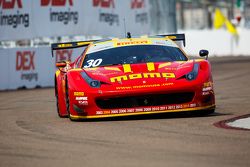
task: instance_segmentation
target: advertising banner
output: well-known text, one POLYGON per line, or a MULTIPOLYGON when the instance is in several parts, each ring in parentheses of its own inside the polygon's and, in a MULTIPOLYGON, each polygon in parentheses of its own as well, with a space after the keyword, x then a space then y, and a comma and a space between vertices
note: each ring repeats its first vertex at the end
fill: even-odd
POLYGON ((74 35, 91 35, 107 37, 124 37, 125 31, 130 31, 135 35, 148 34, 150 29, 149 10, 150 9, 148 0, 85 0, 84 1, 78 0, 36 0, 32 1, 22 0, 0 0, 0 40, 10 40, 29 39, 39 37, 71 36, 74 35))
POLYGON ((0 55, 4 61, 0 61, 0 65, 2 70, 0 70, 0 76, 1 80, 0 85, 0 90, 4 90, 24 88, 49 87, 53 86, 54 82, 54 77, 56 69, 55 63, 59 61, 65 60, 73 62, 83 51, 83 48, 81 48, 70 50, 56 50, 52 59, 50 47, 40 47, 38 48, 20 48, 4 49, 0 49, 0 55))
POLYGON ((34 20, 32 12, 32 7, 33 1, 21 0, 0 0, 0 40, 7 40, 24 39, 28 39, 34 37, 35 35, 34 33, 35 31, 32 25, 34 20))

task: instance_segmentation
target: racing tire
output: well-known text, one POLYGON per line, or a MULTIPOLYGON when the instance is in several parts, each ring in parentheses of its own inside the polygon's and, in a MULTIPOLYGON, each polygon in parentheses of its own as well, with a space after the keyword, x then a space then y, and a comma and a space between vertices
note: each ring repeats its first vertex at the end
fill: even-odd
POLYGON ((72 118, 70 115, 71 115, 70 110, 70 104, 69 93, 68 82, 66 77, 65 89, 65 93, 66 105, 66 110, 68 114, 68 118, 72 121, 76 121, 73 119, 72 118))
POLYGON ((60 114, 59 103, 58 96, 58 92, 56 78, 55 79, 55 89, 56 103, 57 113, 60 118, 66 118, 69 116, 64 116, 60 114))
POLYGON ((206 110, 204 114, 209 115, 214 113, 215 111, 215 109, 209 109, 211 110, 206 110))
POLYGON ((215 109, 209 109, 207 110, 202 110, 198 112, 197 111, 193 111, 191 112, 192 116, 203 117, 209 116, 210 115, 214 113, 215 111, 215 109))

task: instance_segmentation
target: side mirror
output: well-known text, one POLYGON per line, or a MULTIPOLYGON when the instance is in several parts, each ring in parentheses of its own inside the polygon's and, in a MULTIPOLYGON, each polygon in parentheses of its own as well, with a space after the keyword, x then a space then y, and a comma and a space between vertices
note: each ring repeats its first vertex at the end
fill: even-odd
POLYGON ((57 62, 56 65, 57 68, 63 68, 67 66, 67 62, 63 61, 59 62, 57 62))
POLYGON ((206 57, 207 60, 209 53, 209 51, 207 50, 200 50, 199 53, 200 57, 206 57))

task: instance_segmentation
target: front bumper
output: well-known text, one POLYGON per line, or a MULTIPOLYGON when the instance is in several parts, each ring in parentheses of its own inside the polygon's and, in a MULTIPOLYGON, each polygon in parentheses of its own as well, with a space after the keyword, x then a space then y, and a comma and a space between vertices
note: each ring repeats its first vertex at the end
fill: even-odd
MULTIPOLYGON (((104 118, 128 116, 139 115, 157 114, 163 113, 180 112, 201 111, 206 110, 204 111, 210 110, 214 110, 216 106, 213 104, 214 105, 199 107, 187 108, 177 109, 173 109, 158 111, 145 111, 129 113, 123 113, 124 111, 120 113, 114 114, 111 113, 107 114, 108 113, 97 115, 85 115, 87 116, 81 115, 71 115, 70 113, 70 117, 72 120, 87 119, 91 119, 104 118)), ((124 110, 123 108, 122 110, 124 110)))
POLYGON ((82 90, 84 97, 78 98, 74 96, 75 92, 71 92, 71 99, 73 99, 73 104, 71 108, 71 112, 70 118, 74 120, 78 119, 105 118, 109 117, 128 116, 135 115, 152 114, 161 113, 180 112, 193 111, 206 110, 210 110, 215 109, 215 100, 214 93, 212 89, 204 89, 203 84, 197 84, 196 85, 192 84, 184 86, 180 85, 175 86, 171 85, 170 87, 162 87, 141 89, 117 90, 118 89, 108 90, 104 90, 98 89, 87 91, 82 90), (138 106, 126 108, 127 107, 119 108, 101 108, 96 104, 96 100, 102 98, 100 99, 131 96, 135 96, 142 95, 144 96, 149 94, 178 93, 182 92, 194 92, 194 97, 190 101, 182 103, 177 103, 146 106, 138 106), (80 98, 81 100, 75 100, 80 98), (204 90, 206 91, 204 94, 204 90))

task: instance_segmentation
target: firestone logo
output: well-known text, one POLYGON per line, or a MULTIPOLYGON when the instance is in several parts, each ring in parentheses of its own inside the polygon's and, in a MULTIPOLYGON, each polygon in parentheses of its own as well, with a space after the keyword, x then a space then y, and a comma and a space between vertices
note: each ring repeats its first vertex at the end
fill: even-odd
POLYGON ((36 80, 37 82, 38 78, 38 73, 34 73, 35 67, 34 61, 35 55, 35 51, 17 51, 16 54, 16 71, 21 71, 21 80, 27 80, 29 81, 36 80))
POLYGON ((118 26, 119 24, 119 16, 118 14, 114 14, 113 12, 104 12, 100 9, 103 9, 106 11, 109 9, 111 8, 115 8, 115 5, 114 0, 92 0, 92 4, 94 8, 98 7, 100 8, 99 13, 99 21, 102 22, 107 23, 111 26, 115 24, 118 26), (107 10, 105 10, 106 8, 107 10))
POLYGON ((22 25, 26 28, 29 27, 29 14, 27 13, 22 13, 18 10, 17 10, 15 14, 14 12, 11 14, 6 14, 5 15, 4 10, 14 10, 16 5, 18 9, 21 9, 23 8, 22 0, 0 0, 0 8, 2 8, 2 10, 0 12, 0 26, 12 26, 12 28, 16 28, 20 25, 22 25))
POLYGON ((46 7, 50 6, 51 7, 49 11, 50 22, 60 22, 64 24, 65 25, 69 24, 71 22, 75 24, 78 24, 78 18, 79 16, 78 11, 71 11, 71 7, 73 7, 73 0, 41 0, 41 7, 46 7), (70 7, 66 10, 65 11, 65 7, 68 3, 70 7), (61 8, 56 8, 57 10, 53 9, 55 10, 52 10, 52 7, 63 7, 61 8), (58 10, 59 9, 63 9, 62 10, 58 10))

